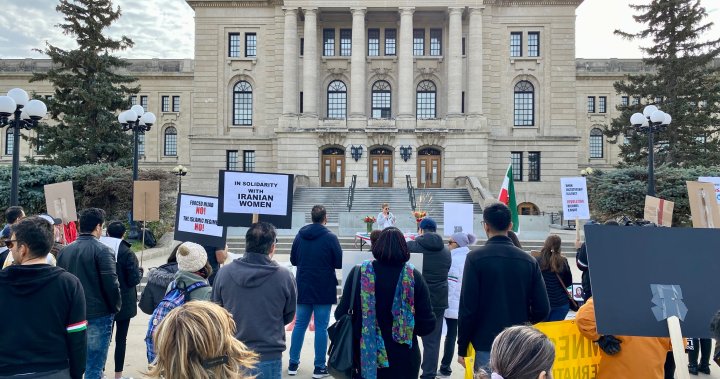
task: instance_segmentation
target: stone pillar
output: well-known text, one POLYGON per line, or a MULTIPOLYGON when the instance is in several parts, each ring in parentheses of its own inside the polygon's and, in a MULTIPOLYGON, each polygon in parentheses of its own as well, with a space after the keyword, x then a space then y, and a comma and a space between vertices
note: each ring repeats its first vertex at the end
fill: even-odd
POLYGON ((466 97, 468 101, 467 113, 473 115, 483 115, 483 62, 483 24, 482 20, 483 14, 483 8, 470 8, 469 10, 469 29, 468 42, 466 46, 468 50, 468 76, 467 80, 468 84, 468 96, 466 97))
POLYGON ((303 114, 308 116, 318 117, 318 108, 317 104, 319 83, 318 82, 318 52, 317 48, 318 44, 317 39, 317 8, 305 8, 304 11, 305 16, 304 31, 303 87, 303 114))
POLYGON ((359 118, 365 117, 366 77, 366 60, 365 31, 365 20, 366 8, 351 8, 352 16, 352 45, 351 68, 351 82, 350 105, 350 117, 359 118))
POLYGON ((299 52, 298 47, 297 22, 298 8, 283 8, 285 12, 284 33, 284 57, 283 80, 283 115, 290 116, 298 113, 299 100, 298 77, 298 58, 299 52))
POLYGON ((398 118, 414 118, 413 101, 414 97, 413 74, 414 69, 413 48, 413 21, 414 7, 399 7, 400 17, 400 28, 399 39, 398 62, 398 118))
POLYGON ((448 116, 459 116, 462 112, 462 81, 463 77, 462 62, 462 16, 463 8, 451 7, 449 10, 449 26, 448 49, 447 51, 448 57, 447 75, 448 79, 448 94, 447 98, 448 104, 448 116))

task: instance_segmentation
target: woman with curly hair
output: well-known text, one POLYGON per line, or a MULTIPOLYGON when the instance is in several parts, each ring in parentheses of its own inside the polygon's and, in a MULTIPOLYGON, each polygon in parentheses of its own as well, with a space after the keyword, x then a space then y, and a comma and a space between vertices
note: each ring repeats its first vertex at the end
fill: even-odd
POLYGON ((157 357, 147 374, 149 378, 180 379, 243 379, 252 377, 249 373, 257 361, 257 355, 246 347, 243 343, 235 338, 236 325, 230 313, 220 306, 208 301, 192 301, 170 311, 158 327, 153 337, 157 357))

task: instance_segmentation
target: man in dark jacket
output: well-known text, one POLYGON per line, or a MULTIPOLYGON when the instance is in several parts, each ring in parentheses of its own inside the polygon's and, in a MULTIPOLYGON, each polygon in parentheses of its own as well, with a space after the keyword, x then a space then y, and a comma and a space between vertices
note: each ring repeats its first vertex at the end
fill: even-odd
POLYGON ((510 326, 541 322, 547 317, 550 311, 549 302, 543 278, 537 261, 530 255, 515 246, 507 235, 507 231, 512 228, 510 208, 500 202, 488 206, 483 211, 484 229, 488 237, 486 244, 469 253, 466 259, 461 289, 458 319, 458 345, 459 363, 464 366, 464 358, 467 354, 468 346, 471 342, 476 352, 475 369, 488 366, 491 345, 495 337, 505 328, 510 326))
POLYGON ((325 207, 321 205, 315 205, 311 212, 312 223, 301 228, 292 245, 290 260, 292 264, 297 267, 297 278, 298 298, 296 323, 292 335, 289 356, 288 375, 296 375, 300 361, 300 355, 306 330, 313 314, 315 323, 315 338, 314 343, 315 353, 313 378, 322 378, 328 376, 326 365, 327 339, 327 331, 330 315, 331 306, 337 302, 337 281, 335 269, 342 269, 342 250, 337 237, 325 227, 327 216, 325 207))
POLYGON ((60 268, 49 265, 46 260, 53 243, 53 231, 51 225, 39 217, 29 217, 12 226, 10 244, 15 264, 0 272, 0 319, 5 326, 0 334, 0 344, 3 348, 0 354, 0 377, 45 377, 81 379, 85 370, 86 350, 86 312, 84 291, 79 279, 60 268))
POLYGON ((259 362, 251 374, 263 379, 281 379, 282 355, 286 347, 284 326, 290 323, 295 315, 296 301, 296 292, 295 283, 291 273, 285 268, 280 266, 272 259, 276 246, 276 231, 270 223, 260 222, 252 225, 246 233, 246 251, 243 257, 235 260, 219 270, 213 287, 212 300, 227 309, 232 315, 237 327, 236 338, 244 343, 253 351, 259 355, 259 362))
MULTIPOLYGON (((20 221, 25 218, 25 214, 23 208, 20 206, 11 206, 6 209, 5 214, 6 225, 0 233, 0 238, 4 239, 8 239, 10 236, 10 226, 20 221)), ((0 269, 9 265, 5 265, 6 260, 10 254, 10 249, 7 249, 4 245, 0 249, 0 269)))
POLYGON ((422 337, 423 345, 422 374, 419 378, 426 379, 434 379, 437 374, 437 370, 444 317, 444 313, 448 306, 448 274, 452 261, 451 254, 440 235, 436 233, 437 225, 433 219, 426 217, 419 223, 420 235, 413 241, 409 241, 407 245, 411 253, 423 254, 423 267, 422 274, 429 288, 431 303, 436 319, 435 329, 429 334, 422 337))
POLYGON ((72 243, 63 248, 60 252, 57 259, 57 265, 63 268, 77 277, 83 285, 87 307, 88 336, 87 345, 86 379, 102 379, 108 351, 114 315, 121 309, 121 297, 118 279, 116 272, 116 264, 112 250, 97 240, 102 234, 102 228, 106 214, 102 209, 94 208, 89 208, 80 212, 79 223, 80 236, 72 243))

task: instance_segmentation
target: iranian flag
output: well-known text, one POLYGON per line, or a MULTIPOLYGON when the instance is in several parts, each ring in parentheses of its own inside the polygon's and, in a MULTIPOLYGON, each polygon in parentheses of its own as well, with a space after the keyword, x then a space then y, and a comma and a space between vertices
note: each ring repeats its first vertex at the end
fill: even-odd
POLYGON ((517 232, 519 227, 519 219, 517 211, 517 205, 515 193, 513 177, 512 164, 510 164, 507 169, 499 195, 498 200, 508 206, 511 212, 511 217, 513 225, 512 231, 517 232))

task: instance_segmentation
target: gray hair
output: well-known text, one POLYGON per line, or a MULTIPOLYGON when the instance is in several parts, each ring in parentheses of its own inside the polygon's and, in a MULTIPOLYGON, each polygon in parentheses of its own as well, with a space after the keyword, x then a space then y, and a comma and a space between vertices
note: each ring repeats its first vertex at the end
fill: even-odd
POLYGON ((505 379, 536 379, 544 370, 549 377, 555 357, 555 350, 554 346, 547 336, 535 328, 528 326, 513 326, 506 329, 495 338, 491 348, 490 365, 493 371, 500 375, 505 379))

